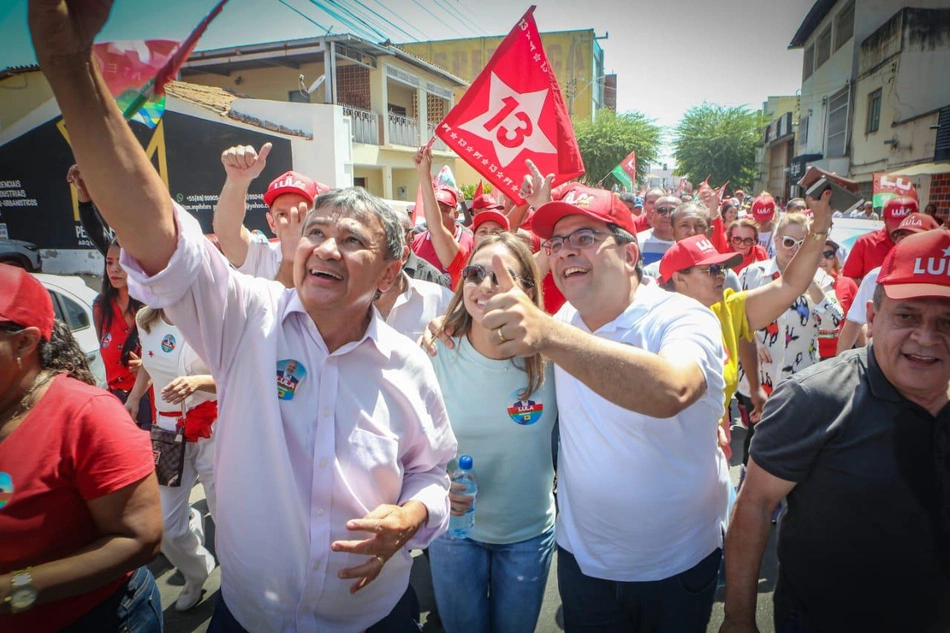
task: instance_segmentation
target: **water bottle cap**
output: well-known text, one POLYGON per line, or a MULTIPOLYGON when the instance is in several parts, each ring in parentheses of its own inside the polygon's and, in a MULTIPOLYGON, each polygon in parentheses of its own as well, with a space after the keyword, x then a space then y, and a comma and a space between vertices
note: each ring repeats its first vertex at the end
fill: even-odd
POLYGON ((465 470, 471 470, 473 466, 473 458, 467 454, 460 456, 458 464, 460 469, 465 470))

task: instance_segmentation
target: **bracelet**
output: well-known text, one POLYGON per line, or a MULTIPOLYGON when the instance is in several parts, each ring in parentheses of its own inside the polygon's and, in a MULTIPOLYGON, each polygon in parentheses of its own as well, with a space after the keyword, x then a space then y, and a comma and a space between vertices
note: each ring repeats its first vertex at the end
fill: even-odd
POLYGON ((819 242, 823 241, 827 238, 829 234, 828 230, 821 232, 813 232, 809 230, 808 232, 808 236, 815 240, 813 241, 819 242))

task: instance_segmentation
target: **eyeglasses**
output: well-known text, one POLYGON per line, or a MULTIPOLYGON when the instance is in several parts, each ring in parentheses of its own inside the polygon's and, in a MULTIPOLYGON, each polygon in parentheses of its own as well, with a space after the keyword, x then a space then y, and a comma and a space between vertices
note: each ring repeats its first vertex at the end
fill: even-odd
POLYGON ((738 245, 753 246, 756 242, 755 238, 748 237, 744 238, 737 236, 731 237, 731 242, 735 245, 740 246, 738 245))
POLYGON ((671 213, 675 210, 675 207, 667 207, 655 207, 654 210, 657 214, 663 215, 667 215, 671 213))
POLYGON ((827 251, 823 251, 822 256, 826 259, 831 259, 835 257, 837 253, 833 250, 829 250, 827 251))
MULTIPOLYGON (((490 276, 491 282, 493 286, 497 286, 498 282, 497 275, 492 271, 487 270, 484 266, 477 264, 474 264, 463 267, 461 276, 464 282, 479 285, 483 282, 486 276, 490 276)), ((524 286, 529 287, 533 286, 533 283, 517 274, 514 270, 509 267, 508 270, 513 279, 520 280, 524 286)))
POLYGON ((560 251, 566 240, 574 249, 586 249, 610 235, 610 233, 588 228, 582 228, 574 231, 566 236, 555 236, 541 244, 548 255, 554 254, 560 251))
POLYGON ((716 277, 720 275, 725 275, 728 268, 720 264, 714 264, 707 267, 697 267, 697 271, 698 270, 705 273, 711 277, 716 277))
POLYGON ((790 250, 794 248, 798 247, 803 243, 804 239, 797 240, 789 236, 785 236, 781 238, 781 243, 784 248, 790 250))

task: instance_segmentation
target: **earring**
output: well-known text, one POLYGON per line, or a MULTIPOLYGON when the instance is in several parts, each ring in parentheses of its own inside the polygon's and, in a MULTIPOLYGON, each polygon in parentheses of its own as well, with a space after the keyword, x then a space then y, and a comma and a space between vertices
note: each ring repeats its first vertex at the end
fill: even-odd
POLYGON ((20 356, 17 356, 16 358, 16 362, 19 369, 22 369, 22 361, 20 356))

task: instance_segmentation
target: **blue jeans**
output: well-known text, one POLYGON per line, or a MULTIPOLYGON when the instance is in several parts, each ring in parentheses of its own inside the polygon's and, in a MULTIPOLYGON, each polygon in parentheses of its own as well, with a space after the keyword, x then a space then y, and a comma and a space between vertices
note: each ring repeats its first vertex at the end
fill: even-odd
MULTIPOLYGON (((410 585, 390 614, 366 630, 366 633, 419 633, 419 627, 417 623, 420 617, 420 611, 418 599, 412 586, 410 585)), ((221 593, 219 593, 212 618, 206 633, 249 633, 236 619, 228 608, 221 593)))
POLYGON ((533 633, 540 611, 555 543, 553 527, 540 535, 521 542, 509 544, 488 544, 468 539, 453 540, 444 535, 429 545, 431 574, 438 612, 446 633, 533 633))
POLYGON ((83 633, 93 631, 100 632, 163 633, 163 615, 159 590, 152 575, 145 566, 137 569, 126 583, 110 596, 77 621, 62 630, 61 633, 83 633))
POLYGON ((706 633, 716 588, 722 550, 718 548, 690 569, 663 580, 644 582, 621 582, 595 578, 583 575, 572 553, 558 546, 558 583, 563 606, 565 633, 627 633, 643 631, 653 633, 706 633))

